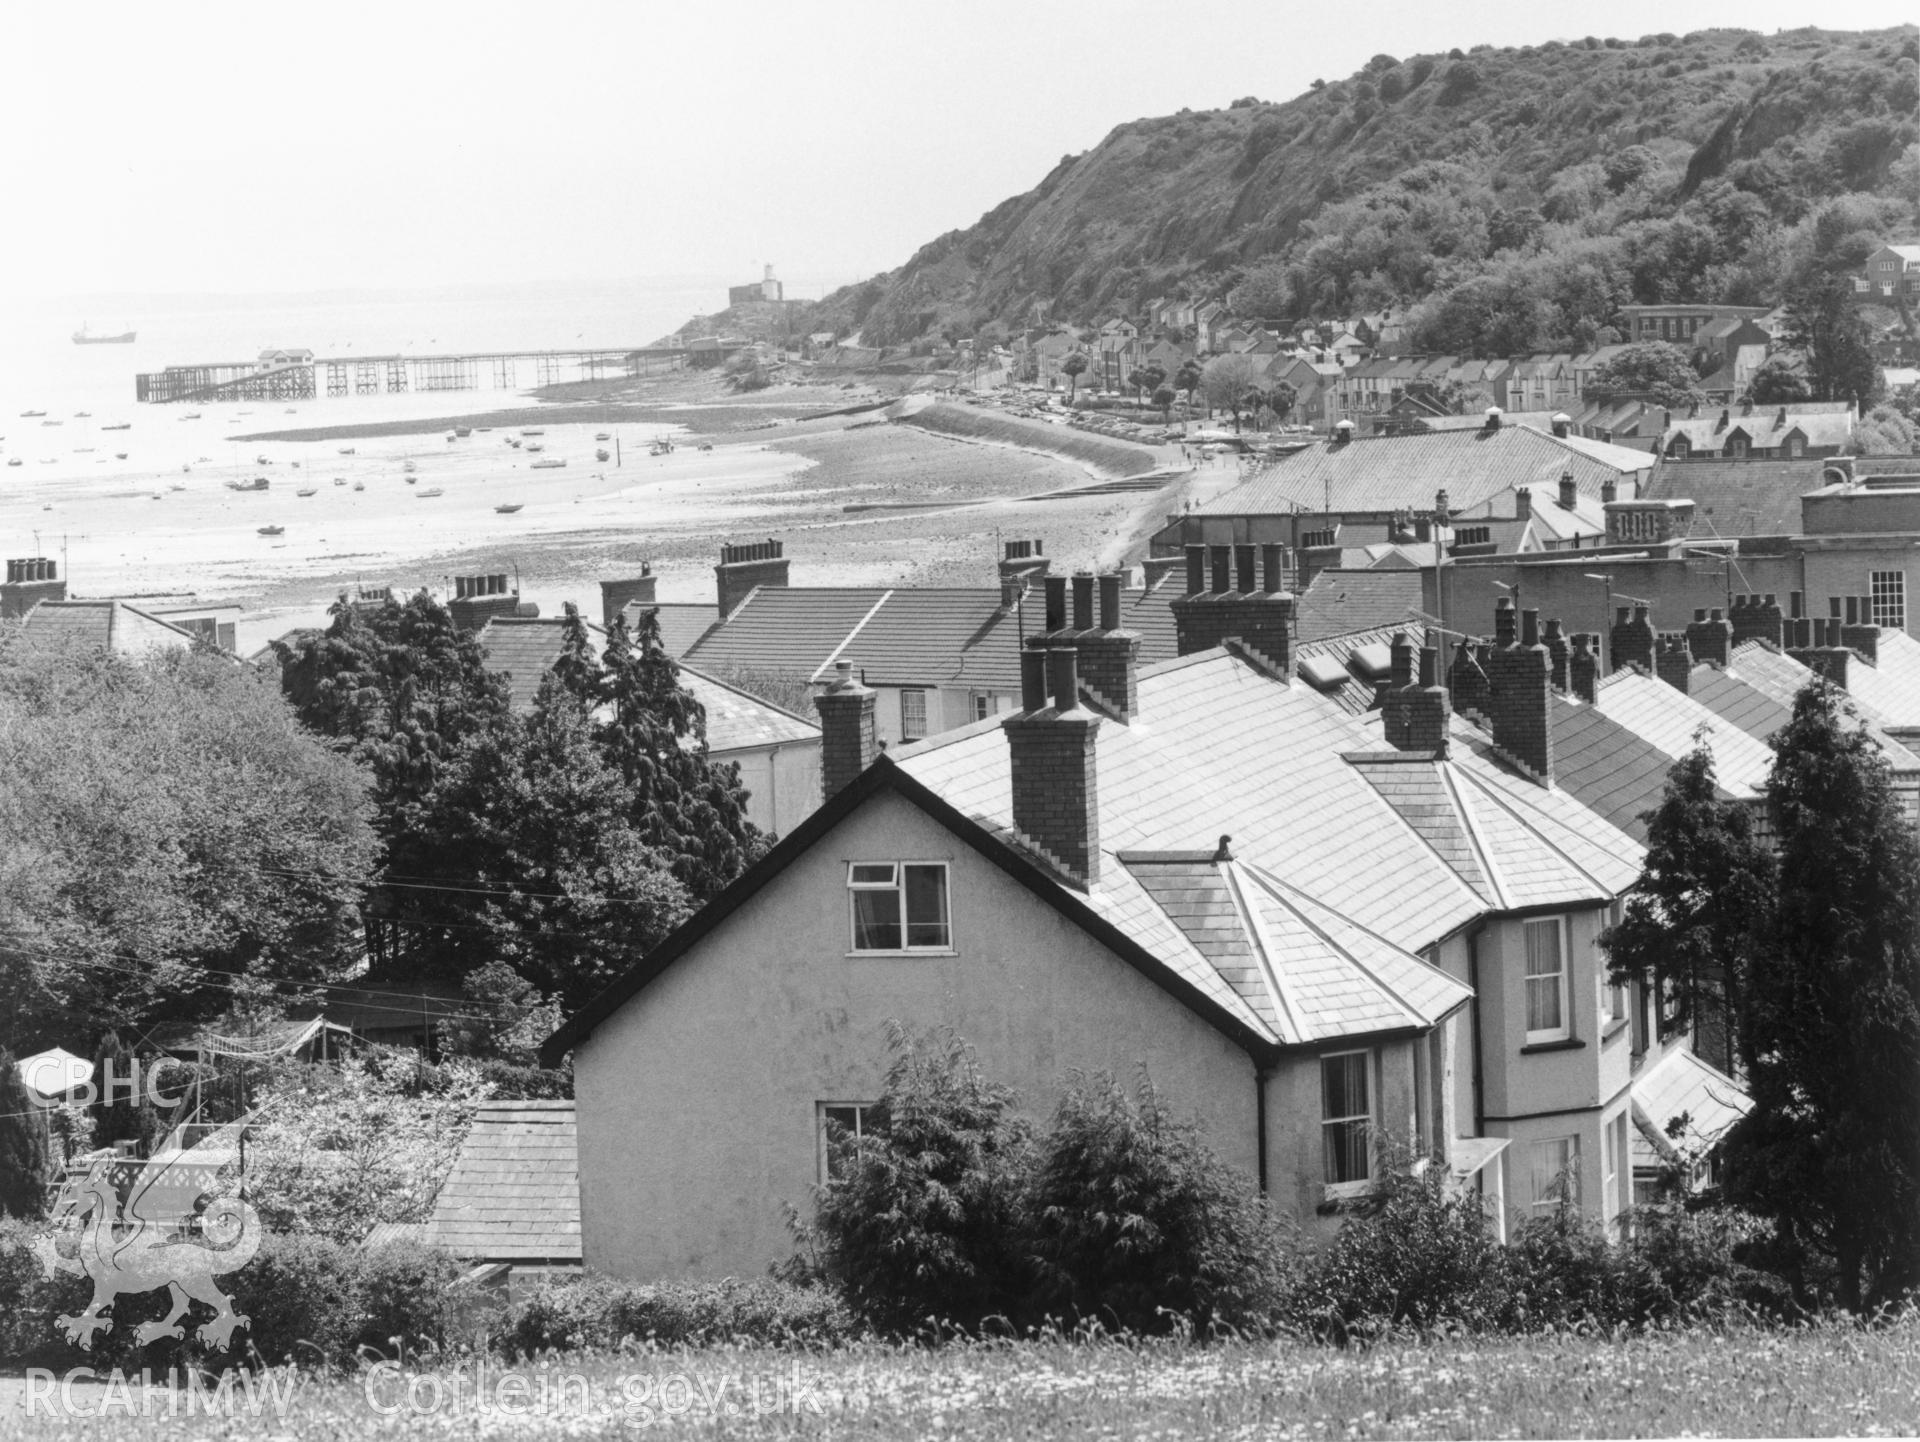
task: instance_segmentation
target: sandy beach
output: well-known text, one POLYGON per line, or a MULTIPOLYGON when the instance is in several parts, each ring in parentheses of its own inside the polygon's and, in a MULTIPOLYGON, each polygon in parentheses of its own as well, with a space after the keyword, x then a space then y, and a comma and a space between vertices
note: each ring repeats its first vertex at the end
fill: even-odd
POLYGON ((184 594, 242 605, 242 651, 297 625, 317 624, 339 590, 358 584, 445 588, 454 574, 503 570, 518 574, 523 596, 552 615, 566 599, 597 613, 598 581, 651 561, 664 600, 710 600, 714 559, 722 541, 774 536, 785 541, 795 584, 991 584, 1000 537, 1041 537, 1063 565, 1114 564, 1192 484, 1170 480, 1161 492, 1071 496, 1093 479, 1080 465, 1028 450, 971 443, 880 420, 875 412, 795 420, 872 397, 838 388, 797 386, 733 398, 712 378, 677 376, 628 396, 562 404, 509 394, 498 411, 473 411, 473 396, 422 395, 252 406, 131 408, 132 430, 93 430, 118 418, 29 430, 34 421, 8 421, 0 452, 23 463, 0 471, 0 526, 10 553, 61 557, 73 596, 184 594), (227 484, 266 477, 266 492, 236 492, 227 484), (675 438, 671 455, 648 454, 659 437, 675 438))

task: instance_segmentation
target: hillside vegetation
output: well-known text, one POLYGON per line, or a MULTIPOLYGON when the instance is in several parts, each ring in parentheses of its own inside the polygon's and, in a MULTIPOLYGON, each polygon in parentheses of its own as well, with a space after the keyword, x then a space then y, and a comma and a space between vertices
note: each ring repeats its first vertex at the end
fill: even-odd
POLYGON ((1276 105, 1249 97, 1225 109, 1123 123, 1086 154, 1065 157, 1035 188, 925 246, 900 269, 831 295, 798 322, 808 329, 836 328, 872 346, 1019 329, 1037 314, 1079 324, 1168 295, 1229 295, 1243 315, 1290 319, 1416 306, 1421 338, 1436 350, 1506 352, 1587 340, 1626 303, 1704 299, 1765 303, 1810 274, 1858 265, 1872 242, 1915 237, 1920 168, 1915 26, 1867 33, 1713 31, 1373 59, 1361 72, 1276 105))

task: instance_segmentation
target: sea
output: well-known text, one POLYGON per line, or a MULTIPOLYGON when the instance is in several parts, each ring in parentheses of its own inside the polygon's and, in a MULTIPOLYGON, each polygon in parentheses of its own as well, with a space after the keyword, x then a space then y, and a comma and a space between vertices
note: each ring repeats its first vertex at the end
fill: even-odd
MULTIPOLYGON (((617 426, 626 469, 596 463, 596 427, 555 418, 546 453, 571 458, 566 470, 528 472, 529 455, 477 434, 456 444, 435 434, 357 443, 237 441, 249 433, 387 420, 451 417, 525 405, 538 377, 534 366, 521 362, 515 388, 327 398, 283 404, 264 400, 158 405, 135 402, 135 374, 181 365, 248 362, 269 348, 307 348, 324 357, 629 348, 654 344, 695 316, 725 308, 727 277, 713 274, 604 281, 269 295, 111 295, 0 301, 0 555, 58 557, 72 595, 132 598, 179 592, 243 604, 241 648, 323 615, 332 582, 301 596, 299 581, 380 566, 412 580, 408 559, 484 546, 502 534, 536 537, 631 527, 634 460, 665 427, 617 426), (77 345, 71 335, 84 327, 94 334, 137 333, 130 344, 77 345), (264 473, 274 478, 268 495, 235 495, 230 485, 264 473), (494 510, 503 501, 525 504, 510 520, 494 510)), ((555 577, 549 605, 589 585, 589 577, 555 577)), ((743 459, 747 469, 778 467, 774 458, 743 459)))

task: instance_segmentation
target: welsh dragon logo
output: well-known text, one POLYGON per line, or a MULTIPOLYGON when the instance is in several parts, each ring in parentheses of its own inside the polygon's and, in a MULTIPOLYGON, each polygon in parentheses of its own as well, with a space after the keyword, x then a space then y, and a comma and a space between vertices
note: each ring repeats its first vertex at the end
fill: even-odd
POLYGON ((190 1146, 181 1145, 183 1129, 176 1129, 160 1150, 142 1164, 105 1154, 65 1184, 54 1204, 53 1219, 70 1241, 78 1227, 77 1254, 62 1255, 60 1237, 43 1238, 39 1254, 49 1270, 88 1276, 95 1288, 89 1305, 81 1314, 58 1316, 56 1326, 83 1349, 92 1350, 95 1332, 111 1331, 114 1322, 102 1314, 119 1296, 168 1289, 172 1306, 166 1318, 141 1324, 134 1333, 142 1345, 164 1337, 184 1339, 182 1320, 193 1300, 214 1308, 217 1315, 199 1328, 201 1338, 220 1350, 230 1349, 233 1331, 249 1321, 214 1284, 214 1276, 240 1270, 256 1253, 263 1233, 257 1211, 240 1197, 214 1194, 223 1170, 236 1158, 244 1121, 223 1126, 190 1146))

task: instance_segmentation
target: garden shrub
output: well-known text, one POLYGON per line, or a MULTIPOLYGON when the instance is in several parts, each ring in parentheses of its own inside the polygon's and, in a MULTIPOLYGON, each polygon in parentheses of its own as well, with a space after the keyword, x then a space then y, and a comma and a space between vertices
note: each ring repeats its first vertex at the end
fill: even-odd
POLYGON ((1049 1313, 1135 1332, 1161 1332, 1184 1321, 1197 1329, 1259 1327, 1272 1321, 1291 1279, 1292 1250, 1252 1180, 1221 1163, 1202 1142, 1197 1124, 1174 1119, 1143 1070, 1132 1099, 1108 1076, 1074 1077, 1047 1134, 1038 1142, 1022 1211, 1038 1281, 1035 1303, 1049 1313))
POLYGON ((1030 1137, 1026 1124, 1013 1115, 1014 1094, 982 1077, 971 1047, 948 1032, 916 1037, 894 1025, 889 1040, 894 1055, 871 1132, 830 1143, 835 1174, 818 1193, 815 1230, 829 1270, 858 1314, 887 1331, 910 1331, 930 1321, 974 1330, 988 1316, 1007 1313, 1028 1291, 1029 1275, 1021 1250, 1018 1210, 1030 1137))
POLYGON ((565 1282, 540 1290, 508 1308, 497 1321, 492 1334, 493 1347, 509 1356, 530 1357, 546 1351, 617 1347, 629 1341, 662 1347, 724 1344, 829 1345, 850 1339, 857 1331, 853 1315, 834 1288, 817 1284, 797 1285, 772 1279, 638 1285, 605 1279, 565 1282))

